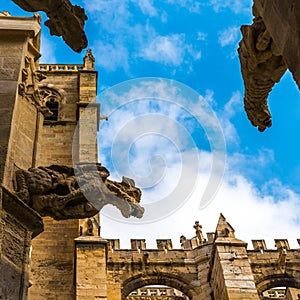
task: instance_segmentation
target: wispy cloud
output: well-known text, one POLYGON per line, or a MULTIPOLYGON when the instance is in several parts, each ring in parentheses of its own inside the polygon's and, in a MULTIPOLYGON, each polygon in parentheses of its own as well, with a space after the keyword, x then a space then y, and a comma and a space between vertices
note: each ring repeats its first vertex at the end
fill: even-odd
POLYGON ((218 40, 221 46, 223 47, 236 44, 239 36, 239 27, 233 26, 234 27, 230 27, 218 33, 219 37, 218 40))
POLYGON ((245 13, 251 13, 252 1, 253 0, 210 0, 210 3, 215 11, 216 12, 220 12, 224 9, 228 9, 227 8, 231 10, 236 14, 244 12, 245 13))
POLYGON ((167 65, 178 66, 182 64, 185 54, 186 49, 185 42, 185 37, 182 33, 181 35, 175 34, 177 35, 163 36, 157 36, 151 41, 149 45, 145 45, 141 52, 141 57, 150 61, 162 63, 167 65))
POLYGON ((207 37, 207 34, 199 31, 197 34, 197 40, 200 41, 205 41, 207 37))
POLYGON ((235 91, 232 95, 232 96, 229 100, 224 106, 223 110, 219 114, 225 138, 226 138, 227 143, 238 144, 239 142, 239 136, 234 124, 233 123, 231 119, 233 118, 235 114, 242 111, 242 96, 240 92, 239 91, 235 91))
POLYGON ((156 8, 155 8, 153 4, 153 0, 133 0, 133 1, 141 10, 143 14, 148 15, 152 17, 155 16, 157 16, 158 13, 156 8))
MULTIPOLYGON (((201 58, 201 52, 197 44, 188 42, 186 34, 182 33, 164 34, 157 33, 158 27, 153 25, 152 18, 166 23, 168 19, 168 13, 155 5, 153 0, 131 1, 124 1, 120 4, 119 1, 107 1, 101 0, 95 2, 85 1, 85 6, 89 14, 95 22, 99 24, 99 32, 104 39, 96 41, 92 47, 96 57, 98 58, 97 62, 108 71, 114 71, 119 68, 123 68, 128 73, 130 73, 129 67, 141 60, 158 63, 170 67, 176 67, 183 65, 186 70, 192 70, 193 62, 201 58), (136 18, 133 14, 133 5, 139 9, 147 18, 136 18)), ((190 10, 195 6, 192 1, 181 1, 178 5, 188 6, 190 10)), ((171 1, 172 6, 176 4, 171 1)), ((201 38, 199 34, 197 38, 201 38)))
POLYGON ((122 43, 117 43, 113 44, 107 43, 100 41, 98 41, 94 46, 94 52, 96 55, 97 59, 101 64, 103 67, 109 71, 114 71, 118 68, 122 68, 127 71, 128 71, 129 67, 128 66, 128 50, 124 46, 122 43))
POLYGON ((178 6, 182 8, 184 8, 188 10, 189 12, 194 13, 199 13, 200 11, 201 5, 200 1, 190 0, 167 0, 167 3, 178 6))

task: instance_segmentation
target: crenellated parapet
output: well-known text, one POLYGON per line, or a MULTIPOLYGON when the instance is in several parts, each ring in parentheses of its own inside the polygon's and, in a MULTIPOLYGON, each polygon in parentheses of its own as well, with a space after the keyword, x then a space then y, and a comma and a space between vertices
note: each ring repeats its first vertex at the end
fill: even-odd
POLYGON ((260 295, 265 295, 264 291, 273 287, 283 286, 300 289, 300 249, 291 249, 287 239, 274 239, 276 249, 268 249, 264 240, 252 240, 254 250, 248 250, 247 252, 257 289, 260 295))
MULTIPOLYGON (((173 288, 167 291, 179 290, 182 295, 176 295, 185 299, 200 300, 261 299, 267 295, 272 295, 271 289, 276 286, 284 286, 296 288, 300 288, 300 249, 291 249, 287 239, 275 239, 275 248, 268 249, 265 240, 252 240, 253 250, 247 249, 247 243, 235 237, 235 230, 221 213, 215 232, 202 233, 202 227, 197 220, 194 226, 196 235, 190 239, 180 236, 181 249, 173 248, 173 243, 171 239, 157 239, 155 249, 147 246, 147 239, 130 239, 130 249, 121 249, 119 239, 103 239, 99 237, 94 237, 95 243, 90 236, 82 237, 76 242, 77 254, 86 264, 86 260, 95 261, 95 265, 99 263, 100 256, 93 254, 94 248, 98 248, 100 241, 103 245, 103 249, 107 249, 105 255, 106 273, 105 278, 108 287, 107 294, 107 299, 129 300, 142 299, 178 299, 173 295, 166 294, 165 286, 173 288), (154 288, 155 285, 160 287, 154 288)), ((80 288, 84 281, 76 283, 80 288)), ((278 291, 276 295, 282 295, 278 291)))
MULTIPOLYGON (((208 240, 204 244, 199 245, 195 237, 182 241, 184 247, 181 247, 181 249, 173 248, 173 244, 172 239, 156 239, 157 248, 146 248, 146 239, 131 239, 130 241, 131 245, 131 249, 120 248, 120 239, 107 239, 110 250, 123 250, 128 251, 132 250, 136 251, 149 250, 157 250, 161 251, 170 250, 194 250, 200 246, 204 246, 215 243, 212 237, 214 237, 216 233, 207 233, 208 240)), ((272 248, 268 248, 264 239, 260 239, 258 240, 252 240, 253 250, 246 250, 250 252, 257 251, 263 252, 266 251, 274 251, 276 252, 284 250, 299 251, 298 249, 291 249, 289 243, 287 239, 274 239, 276 249, 272 248)), ((300 239, 297 239, 298 244, 300 239)))

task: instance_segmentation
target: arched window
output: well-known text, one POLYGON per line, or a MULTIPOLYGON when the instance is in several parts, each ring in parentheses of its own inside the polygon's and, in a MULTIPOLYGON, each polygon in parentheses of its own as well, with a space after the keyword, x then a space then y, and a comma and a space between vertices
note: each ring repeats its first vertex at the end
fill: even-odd
POLYGON ((49 124, 51 125, 54 122, 60 121, 59 110, 61 109, 62 99, 61 91, 56 89, 49 84, 48 86, 43 86, 39 88, 39 93, 42 100, 42 105, 46 107, 51 111, 52 115, 50 116, 45 115, 44 120, 44 125, 49 124))
POLYGON ((58 119, 58 115, 59 105, 58 100, 57 102, 55 98, 50 98, 46 103, 46 108, 47 106, 52 113, 52 115, 44 118, 45 121, 57 121, 58 119))

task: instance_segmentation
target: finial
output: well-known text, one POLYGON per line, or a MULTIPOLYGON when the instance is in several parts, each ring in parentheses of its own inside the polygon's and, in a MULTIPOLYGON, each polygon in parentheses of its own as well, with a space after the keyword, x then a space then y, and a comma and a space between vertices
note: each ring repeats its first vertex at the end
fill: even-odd
POLYGON ((94 67, 95 59, 92 53, 92 50, 90 49, 88 49, 84 58, 84 70, 94 70, 94 67))
POLYGON ((216 236, 219 237, 235 237, 234 234, 234 230, 232 226, 226 221, 226 219, 222 213, 221 212, 219 219, 216 230, 216 236))

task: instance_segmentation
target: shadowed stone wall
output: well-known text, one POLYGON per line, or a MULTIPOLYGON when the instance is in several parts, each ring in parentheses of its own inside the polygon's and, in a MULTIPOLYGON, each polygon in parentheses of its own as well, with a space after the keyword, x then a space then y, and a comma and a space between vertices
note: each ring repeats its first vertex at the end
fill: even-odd
POLYGON ((40 28, 38 15, 31 18, 19 18, 0 16, 0 271, 0 298, 8 300, 27 299, 29 258, 31 240, 43 230, 42 218, 13 194, 14 190, 14 172, 20 168, 28 168, 32 166, 34 152, 37 147, 37 142, 35 136, 36 129, 39 125, 39 106, 34 97, 36 69, 37 62, 40 55, 39 50, 40 28))

